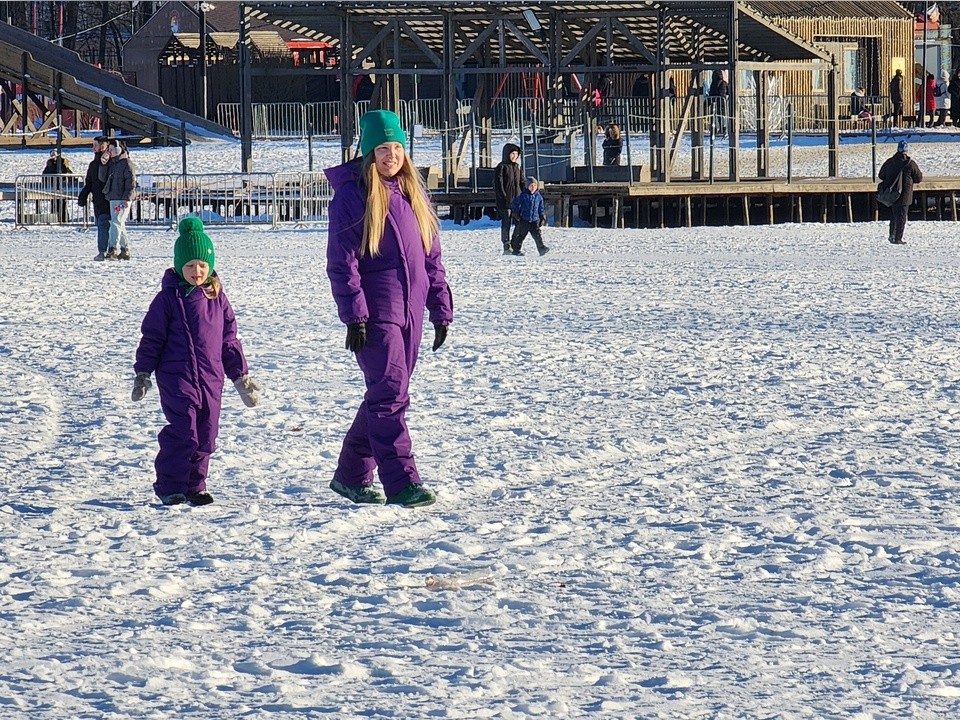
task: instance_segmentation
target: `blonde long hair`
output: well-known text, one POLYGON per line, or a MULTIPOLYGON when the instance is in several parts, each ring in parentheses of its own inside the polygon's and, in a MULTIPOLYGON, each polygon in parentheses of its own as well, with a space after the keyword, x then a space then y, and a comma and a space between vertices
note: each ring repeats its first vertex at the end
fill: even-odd
MULTIPOLYGON (((389 192, 375 165, 375 153, 370 152, 363 159, 360 170, 361 182, 366 189, 367 198, 364 216, 363 236, 360 249, 360 254, 368 253, 372 257, 379 254, 379 245, 384 233, 389 205, 389 192)), ((404 162, 395 177, 401 191, 409 200, 418 224, 425 252, 430 253, 433 239, 439 235, 439 221, 434 207, 429 198, 428 190, 419 171, 413 166, 408 155, 404 154, 404 162)))

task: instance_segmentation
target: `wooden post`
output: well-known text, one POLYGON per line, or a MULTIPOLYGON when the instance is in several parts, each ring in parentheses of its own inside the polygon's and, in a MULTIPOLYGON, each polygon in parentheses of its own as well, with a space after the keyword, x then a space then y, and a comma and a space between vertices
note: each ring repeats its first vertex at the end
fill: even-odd
POLYGON ((241 2, 239 6, 239 36, 238 47, 240 71, 240 124, 241 146, 241 172, 252 172, 252 100, 251 59, 249 49, 247 45, 248 37, 245 13, 245 3, 241 2))
POLYGON ((834 55, 827 77, 827 99, 828 115, 827 119, 828 137, 828 176, 832 178, 839 176, 839 131, 837 94, 838 82, 838 68, 836 59, 834 55))

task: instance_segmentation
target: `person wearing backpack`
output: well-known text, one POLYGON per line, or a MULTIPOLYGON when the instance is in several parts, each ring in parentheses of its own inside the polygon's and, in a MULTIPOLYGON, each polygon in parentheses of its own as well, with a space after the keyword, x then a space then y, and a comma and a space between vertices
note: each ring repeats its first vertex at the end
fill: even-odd
POLYGON ((895 186, 899 180, 900 186, 900 196, 890 207, 891 215, 888 241, 893 244, 906 244, 903 238, 909 208, 912 203, 914 184, 922 181, 923 175, 917 163, 908 155, 909 147, 907 142, 902 140, 898 144, 896 153, 884 162, 880 169, 878 176, 884 188, 895 186))

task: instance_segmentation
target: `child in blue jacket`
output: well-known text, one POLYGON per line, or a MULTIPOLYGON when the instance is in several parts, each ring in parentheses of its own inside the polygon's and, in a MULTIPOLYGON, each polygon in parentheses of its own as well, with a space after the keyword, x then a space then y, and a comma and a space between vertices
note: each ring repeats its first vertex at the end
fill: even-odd
POLYGON ((511 241, 512 255, 519 256, 524 255, 521 249, 524 240, 528 234, 532 235, 536 244, 539 254, 543 257, 550 249, 544 244, 540 228, 546 223, 544 198, 538 189, 538 182, 536 178, 531 176, 526 178, 526 187, 512 203, 512 214, 516 225, 511 241))

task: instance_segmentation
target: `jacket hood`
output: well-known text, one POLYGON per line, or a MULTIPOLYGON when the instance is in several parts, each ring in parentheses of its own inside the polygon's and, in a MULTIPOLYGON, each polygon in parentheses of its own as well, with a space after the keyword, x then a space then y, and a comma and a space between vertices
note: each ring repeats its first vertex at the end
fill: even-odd
POLYGON ((171 267, 166 270, 162 278, 161 285, 162 289, 166 289, 171 287, 175 288, 179 287, 181 280, 176 271, 171 267))
POLYGON ((513 152, 521 153, 521 148, 515 144, 511 143, 508 143, 503 146, 502 153, 502 160, 508 162, 510 161, 510 154, 513 152))
POLYGON ((324 172, 332 187, 335 191, 346 185, 358 183, 360 178, 360 168, 362 161, 361 159, 355 159, 334 167, 325 169, 324 172))

